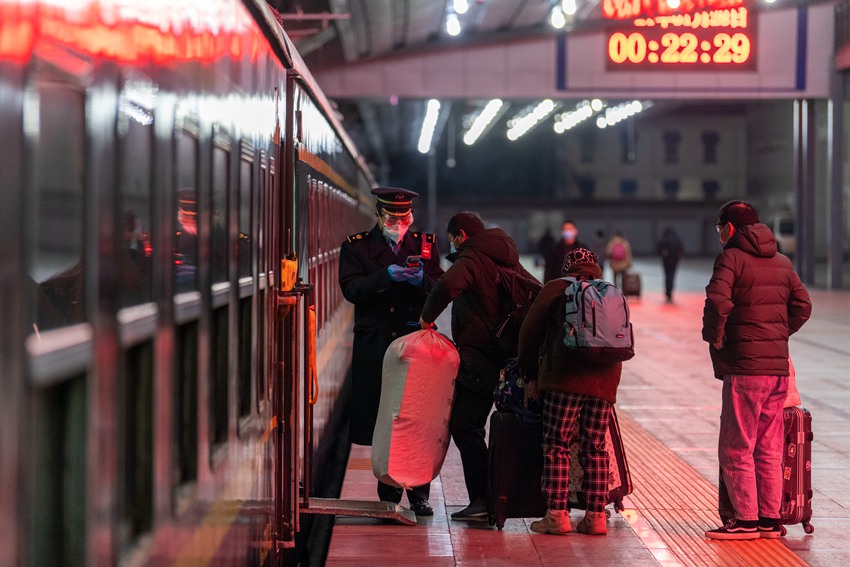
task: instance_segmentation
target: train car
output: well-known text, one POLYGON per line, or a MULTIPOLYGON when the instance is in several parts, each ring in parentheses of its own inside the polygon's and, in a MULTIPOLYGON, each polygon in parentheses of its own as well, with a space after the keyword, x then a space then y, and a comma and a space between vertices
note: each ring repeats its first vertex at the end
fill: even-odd
POLYGON ((351 306, 342 300, 336 280, 339 246, 346 235, 372 223, 371 175, 275 18, 262 0, 146 0, 0 0, 0 198, 0 314, 0 566, 284 565, 296 562, 301 500, 319 475, 337 437, 350 358, 351 306))

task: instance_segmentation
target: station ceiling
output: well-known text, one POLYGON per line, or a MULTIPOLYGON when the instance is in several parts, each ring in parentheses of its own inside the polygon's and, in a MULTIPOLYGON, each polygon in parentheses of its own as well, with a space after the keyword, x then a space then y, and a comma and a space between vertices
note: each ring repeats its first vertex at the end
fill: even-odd
MULTIPOLYGON (((599 0, 577 0, 575 15, 565 17, 563 29, 554 28, 551 21, 553 10, 563 14, 569 0, 470 0, 458 3, 454 0, 269 0, 270 5, 280 13, 279 19, 314 75, 348 65, 416 58, 440 49, 449 50, 482 44, 508 45, 546 36, 554 36, 565 29, 575 33, 598 30, 605 25, 599 0), (457 20, 461 33, 449 34, 449 20, 457 20)), ((376 175, 379 183, 405 185, 424 190, 426 162, 416 149, 426 112, 426 99, 384 98, 336 95, 333 100, 344 125, 376 175)), ((512 116, 541 101, 532 99, 507 100, 483 143, 477 144, 475 150, 488 157, 477 161, 498 166, 522 167, 505 162, 523 155, 538 169, 553 140, 551 124, 541 125, 517 144, 507 144, 504 133, 512 116), (506 157, 492 162, 493 153, 506 157)), ((451 164, 463 131, 487 103, 486 99, 444 100, 435 134, 435 145, 444 165, 451 164)), ((716 104, 704 101, 654 101, 650 111, 641 113, 635 120, 660 120, 681 115, 682 107, 691 104, 712 106, 712 112, 741 113, 741 105, 733 101, 716 104)), ((580 101, 558 101, 565 109, 580 101)), ((469 156, 470 148, 458 148, 469 156)), ((588 123, 581 128, 596 127, 588 123)))
MULTIPOLYGON (((344 65, 402 55, 412 57, 432 50, 486 42, 509 42, 559 33, 549 22, 553 9, 562 6, 562 0, 469 0, 459 3, 454 0, 270 0, 270 5, 278 11, 284 28, 311 70, 315 72, 344 65), (461 30, 455 37, 450 34, 448 20, 456 18, 461 30)), ((390 98, 386 100, 364 97, 338 98, 334 101, 338 106, 343 123, 374 170, 379 182, 410 183, 399 169, 408 169, 416 158, 416 148, 426 108, 426 100, 390 98)), ((445 101, 437 135, 442 136, 446 130, 456 136, 464 121, 483 107, 487 100, 454 100, 447 105, 445 101)), ((575 16, 565 16, 564 28, 578 30, 599 25, 601 21, 597 7, 600 0, 578 3, 575 16)), ((507 105, 501 118, 503 123, 510 117, 507 105)), ((515 102, 524 106, 534 101, 515 102)))

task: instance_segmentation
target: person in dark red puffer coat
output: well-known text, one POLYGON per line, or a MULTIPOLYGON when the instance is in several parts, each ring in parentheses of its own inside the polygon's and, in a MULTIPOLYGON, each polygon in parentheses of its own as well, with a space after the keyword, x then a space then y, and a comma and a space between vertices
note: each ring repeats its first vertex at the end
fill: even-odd
POLYGON ((724 249, 715 261, 712 277, 706 289, 702 336, 709 346, 715 376, 723 381, 722 404, 718 454, 723 476, 736 517, 722 527, 705 532, 708 539, 737 540, 779 537, 782 478, 783 417, 782 412, 788 388, 789 363, 788 340, 810 317, 812 308, 808 293, 787 257, 777 253, 776 241, 771 230, 760 222, 755 208, 749 203, 736 200, 724 204, 720 209, 717 228, 724 249))

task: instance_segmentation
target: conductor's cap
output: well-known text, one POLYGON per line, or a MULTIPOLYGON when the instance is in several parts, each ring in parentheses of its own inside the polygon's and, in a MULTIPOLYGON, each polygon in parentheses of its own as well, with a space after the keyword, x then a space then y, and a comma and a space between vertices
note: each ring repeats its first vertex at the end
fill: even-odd
POLYGON ((413 199, 419 196, 416 192, 402 188, 392 187, 376 187, 370 192, 377 197, 377 207, 381 210, 394 215, 403 215, 411 212, 413 199))
POLYGON ((197 199, 195 190, 190 188, 182 188, 177 191, 177 202, 178 208, 183 214, 192 215, 197 215, 197 199))

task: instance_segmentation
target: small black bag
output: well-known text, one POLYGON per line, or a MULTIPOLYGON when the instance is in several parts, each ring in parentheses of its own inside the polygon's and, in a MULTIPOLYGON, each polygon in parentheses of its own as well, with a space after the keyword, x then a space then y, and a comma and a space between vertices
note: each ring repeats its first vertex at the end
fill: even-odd
POLYGON ((497 266, 497 286, 500 298, 499 321, 494 333, 494 341, 506 357, 515 357, 517 353, 517 348, 520 329, 531 305, 542 288, 542 284, 533 278, 528 278, 512 268, 497 266))
POLYGON ((494 401, 497 410, 518 414, 526 422, 538 421, 542 419, 542 408, 538 400, 530 400, 526 409, 524 402, 526 380, 521 375, 517 359, 512 358, 506 360, 500 374, 499 382, 493 392, 494 401))

